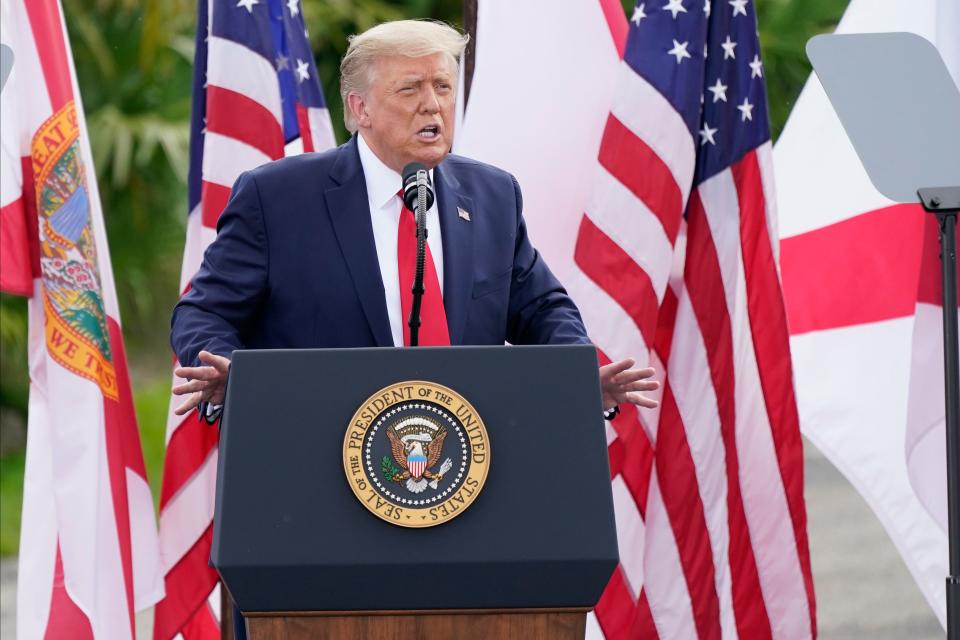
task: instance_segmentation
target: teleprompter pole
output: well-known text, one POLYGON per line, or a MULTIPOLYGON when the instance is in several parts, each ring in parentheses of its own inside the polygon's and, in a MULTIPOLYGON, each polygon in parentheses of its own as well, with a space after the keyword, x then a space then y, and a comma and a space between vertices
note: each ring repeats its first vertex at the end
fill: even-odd
POLYGON ((960 187, 919 189, 918 193, 925 210, 938 216, 941 250, 944 354, 945 394, 945 424, 947 452, 949 571, 946 581, 947 613, 947 636, 949 640, 960 640, 960 361, 960 341, 958 341, 956 228, 957 216, 960 211, 960 187))

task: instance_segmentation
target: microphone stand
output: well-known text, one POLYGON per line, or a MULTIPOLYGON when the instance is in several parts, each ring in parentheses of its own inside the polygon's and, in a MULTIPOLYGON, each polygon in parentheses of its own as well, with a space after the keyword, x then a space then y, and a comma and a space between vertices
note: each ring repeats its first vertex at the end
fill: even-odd
POLYGON ((958 335, 957 296, 957 254, 956 235, 957 217, 960 212, 960 186, 956 187, 922 188, 917 191, 924 209, 938 217, 941 249, 944 355, 945 391, 945 419, 947 466, 948 532, 949 573, 946 580, 947 616, 947 635, 950 640, 960 640, 960 362, 960 339, 958 335))
POLYGON ((417 206, 415 211, 416 229, 416 253, 415 274, 412 292, 412 301, 410 317, 408 323, 410 330, 410 347, 419 346, 419 330, 421 323, 420 313, 422 298, 424 291, 424 268, 427 236, 426 221, 427 199, 427 171, 417 171, 417 206))

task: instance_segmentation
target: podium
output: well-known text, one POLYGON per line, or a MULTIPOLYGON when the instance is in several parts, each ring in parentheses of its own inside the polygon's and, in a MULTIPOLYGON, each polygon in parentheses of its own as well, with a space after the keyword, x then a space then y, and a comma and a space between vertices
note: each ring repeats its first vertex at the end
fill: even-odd
POLYGON ((238 351, 233 356, 220 437, 212 562, 244 616, 249 638, 583 638, 586 612, 595 605, 619 560, 595 349, 579 346, 393 348, 238 351))

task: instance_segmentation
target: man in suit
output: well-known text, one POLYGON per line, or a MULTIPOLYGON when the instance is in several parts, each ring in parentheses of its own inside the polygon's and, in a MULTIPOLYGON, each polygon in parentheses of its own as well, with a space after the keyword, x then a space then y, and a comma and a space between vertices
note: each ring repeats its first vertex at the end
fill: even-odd
MULTIPOLYGON (((400 21, 380 25, 352 38, 340 68, 346 127, 355 135, 345 144, 328 152, 285 158, 241 175, 218 224, 218 237, 209 247, 190 289, 173 311, 171 342, 182 366, 176 374, 189 380, 172 391, 187 398, 177 411, 181 415, 195 408, 212 418, 223 399, 232 350, 247 348, 283 348, 401 346, 409 344, 408 326, 415 244, 413 216, 398 197, 403 166, 418 161, 430 169, 437 199, 427 214, 428 241, 420 345, 570 344, 590 343, 577 308, 532 245, 523 222, 520 188, 513 176, 492 166, 449 154, 453 137, 457 63, 467 38, 445 24, 425 21, 400 21)), ((630 359, 599 368, 605 408, 611 410, 624 401, 651 408, 657 403, 640 393, 657 388, 652 369, 634 370, 630 359)))

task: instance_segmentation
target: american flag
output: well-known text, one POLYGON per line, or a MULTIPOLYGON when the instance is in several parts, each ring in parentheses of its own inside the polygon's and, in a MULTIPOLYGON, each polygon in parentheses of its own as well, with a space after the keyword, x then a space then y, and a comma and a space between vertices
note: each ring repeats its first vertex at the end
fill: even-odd
MULTIPOLYGON (((229 197, 231 186, 241 173, 286 155, 326 149, 334 145, 333 133, 298 0, 200 0, 198 12, 191 133, 188 224, 181 277, 181 292, 185 292, 201 262, 205 248, 215 237, 217 220, 229 197)), ((164 640, 180 634, 184 638, 219 638, 217 574, 208 564, 212 534, 218 429, 190 415, 184 418, 173 415, 176 399, 171 402, 167 426, 166 454, 160 505, 160 536, 167 597, 156 606, 154 638, 164 640)))
POLYGON ((629 17, 617 90, 602 138, 594 189, 579 228, 574 259, 581 272, 570 287, 603 359, 643 355, 664 375, 660 410, 640 415, 631 407, 607 429, 621 562, 595 612, 600 631, 608 638, 811 638, 817 632, 803 493, 803 462, 785 315, 777 267, 777 236, 770 130, 754 3, 745 0, 660 0, 637 3, 629 17))

